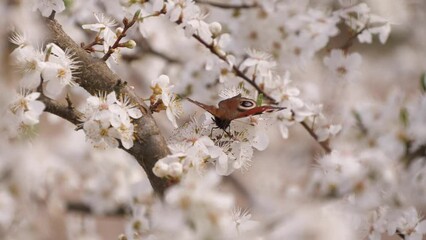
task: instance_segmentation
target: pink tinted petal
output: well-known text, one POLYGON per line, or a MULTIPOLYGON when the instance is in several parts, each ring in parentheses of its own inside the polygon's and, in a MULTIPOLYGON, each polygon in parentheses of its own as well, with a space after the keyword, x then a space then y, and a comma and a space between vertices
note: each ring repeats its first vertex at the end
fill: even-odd
POLYGON ((178 20, 181 13, 181 9, 178 7, 174 8, 173 8, 170 14, 170 21, 174 22, 178 20))
POLYGON ((46 85, 45 91, 45 95, 51 98, 56 99, 62 92, 65 86, 61 84, 59 80, 56 79, 56 80, 49 81, 46 85))
POLYGON ((27 125, 34 125, 39 123, 39 115, 34 113, 35 112, 28 111, 26 112, 24 112, 23 117, 23 123, 27 125))
POLYGON ((139 109, 135 108, 130 108, 132 109, 128 109, 127 112, 131 118, 132 117, 133 119, 137 119, 141 117, 142 116, 142 112, 139 109))
POLYGON ((39 72, 30 72, 32 73, 25 74, 22 78, 20 83, 20 87, 21 86, 28 89, 33 89, 37 88, 40 84, 41 81, 40 74, 39 72))
POLYGON ((44 111, 45 107, 46 107, 44 103, 40 101, 33 101, 29 103, 29 107, 33 113, 34 112, 36 114, 40 114, 44 111))
POLYGON ((166 75, 160 75, 157 82, 160 87, 163 88, 167 87, 170 83, 170 80, 168 76, 166 75))
POLYGON ((108 138, 104 138, 105 143, 106 142, 109 147, 113 148, 117 148, 119 145, 118 140, 114 138, 110 137, 106 137, 108 138))
POLYGON ((285 124, 281 123, 280 125, 279 123, 279 127, 281 135, 284 139, 287 139, 289 135, 289 132, 287 126, 285 124))
POLYGON ((98 97, 92 96, 88 98, 87 97, 87 102, 90 106, 98 108, 96 107, 99 107, 100 103, 100 99, 98 97))
POLYGON ((175 128, 178 128, 177 121, 176 123, 176 119, 175 117, 169 107, 168 109, 167 107, 166 114, 169 120, 175 128))
POLYGON ((258 131, 252 141, 252 146, 258 150, 261 151, 265 150, 269 144, 269 138, 267 133, 265 132, 267 131, 258 131))
POLYGON ((419 223, 418 224, 416 227, 416 231, 423 234, 426 233, 426 221, 424 221, 426 220, 422 221, 419 223))
POLYGON ((62 70, 62 66, 57 63, 49 62, 50 63, 46 63, 46 65, 43 70, 41 74, 43 78, 44 81, 51 81, 58 80, 58 72, 61 68, 62 70))
POLYGON ((164 105, 168 107, 170 103, 170 98, 171 98, 168 92, 164 91, 162 93, 162 98, 161 98, 163 102, 164 105))
POLYGON ((111 104, 113 105, 109 105, 108 109, 113 113, 118 115, 123 114, 124 111, 122 107, 116 104, 111 104))
POLYGON ((231 171, 229 170, 230 168, 228 159, 225 153, 224 156, 222 154, 216 161, 216 172, 220 175, 229 175, 231 171))
POLYGON ((113 127, 116 128, 120 127, 121 123, 121 120, 118 115, 112 115, 110 118, 110 122, 113 127))
POLYGON ((123 139, 122 137, 121 142, 122 144, 125 149, 129 149, 133 147, 134 143, 133 140, 125 138, 123 139))
POLYGON ((40 95, 40 93, 38 92, 34 92, 30 94, 25 97, 28 101, 33 101, 37 99, 40 95))
POLYGON ((112 104, 117 102, 117 100, 116 96, 115 91, 113 91, 107 95, 107 102, 108 104, 112 104))

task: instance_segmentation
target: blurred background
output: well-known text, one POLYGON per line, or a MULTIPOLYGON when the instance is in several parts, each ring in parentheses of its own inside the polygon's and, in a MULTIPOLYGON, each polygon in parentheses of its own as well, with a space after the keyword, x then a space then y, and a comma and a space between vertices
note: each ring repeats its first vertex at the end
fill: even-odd
MULTIPOLYGON (((95 150, 86 140, 83 131, 76 131, 74 125, 56 116, 46 113, 42 114, 40 124, 24 129, 6 114, 19 89, 18 75, 10 60, 10 54, 16 46, 8 41, 13 31, 23 31, 35 46, 42 48, 46 34, 40 14, 33 6, 34 1, 4 0, 0 3, 2 22, 0 26, 0 109, 3 113, 0 123, 0 239, 115 239, 124 232, 129 216, 128 203, 140 189, 150 188, 143 170, 131 156, 120 150, 95 150)), ((358 52, 362 57, 362 64, 350 81, 335 80, 322 61, 332 48, 339 48, 352 36, 347 26, 338 24, 339 34, 331 38, 326 47, 318 51, 313 57, 302 62, 290 53, 290 41, 286 32, 288 22, 295 15, 314 9, 330 13, 340 7, 339 2, 330 0, 307 1, 282 1, 280 11, 269 11, 265 8, 225 9, 200 2, 199 6, 208 14, 206 22, 220 21, 224 32, 231 34, 231 41, 225 50, 244 60, 247 49, 252 48, 271 53, 277 63, 276 72, 283 77, 286 70, 291 73, 292 85, 300 89, 300 98, 309 103, 322 104, 325 117, 330 123, 342 125, 342 131, 330 141, 330 145, 344 156, 379 151, 383 158, 393 158, 392 164, 400 162, 407 156, 406 138, 413 136, 426 139, 425 116, 410 121, 418 124, 414 130, 401 124, 401 112, 426 112, 425 105, 419 104, 422 96, 421 76, 426 70, 426 2, 422 0, 371 0, 365 1, 374 13, 388 20, 392 29, 387 42, 383 45, 376 37, 370 45, 354 41, 348 52, 358 52)), ((300 124, 290 126, 289 139, 283 139, 276 124, 267 127, 270 145, 263 151, 255 151, 251 167, 224 177, 220 188, 234 195, 239 206, 252 209, 253 217, 259 219, 273 211, 290 212, 296 208, 314 209, 319 203, 314 203, 304 193, 321 181, 316 178, 319 167, 318 161, 325 154, 320 146, 300 124)), ((210 104, 219 102, 218 92, 224 88, 238 84, 235 78, 223 84, 219 83, 217 69, 208 72, 205 67, 214 56, 193 39, 185 37, 182 30, 164 18, 149 18, 136 28, 130 30, 128 37, 136 41, 137 47, 131 50, 124 49, 121 53, 122 57, 118 64, 109 63, 114 72, 135 88, 139 95, 149 97, 151 81, 166 73, 175 86, 173 91, 210 104)), ((82 29, 80 25, 95 22, 93 13, 102 11, 119 22, 125 16, 131 16, 131 9, 122 8, 119 1, 85 0, 65 0, 66 10, 55 17, 76 43, 89 43, 95 35, 82 29)), ((407 201, 421 212, 426 206, 423 193, 418 189, 406 189, 407 201)), ((176 133, 163 112, 154 115, 163 135, 168 139, 176 133)), ((203 111, 183 100, 184 114, 177 120, 180 127, 193 116, 201 116, 203 111)), ((69 94, 78 107, 87 98, 88 92, 74 87, 69 94)), ((240 4, 244 1, 215 1, 226 4, 240 4)), ((398 186, 408 183, 403 179, 398 179, 398 186)), ((418 174, 412 168, 404 174, 418 174)), ((255 1, 246 1, 249 5, 255 1)))

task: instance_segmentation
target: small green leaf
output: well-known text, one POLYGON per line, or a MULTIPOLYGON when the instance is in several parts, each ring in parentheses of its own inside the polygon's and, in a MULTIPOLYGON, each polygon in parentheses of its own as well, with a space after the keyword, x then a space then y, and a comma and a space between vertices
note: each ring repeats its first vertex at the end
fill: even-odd
POLYGON ((409 114, 407 109, 405 108, 401 108, 399 116, 400 118, 400 120, 404 127, 407 127, 409 124, 409 114))
POLYGON ((73 0, 63 0, 64 4, 67 10, 68 9, 73 5, 73 0))
POLYGON ((261 106, 263 101, 263 97, 264 97, 262 93, 260 93, 257 98, 256 104, 258 105, 256 106, 261 106))
POLYGON ((423 93, 426 93, 426 73, 424 73, 421 75, 420 82, 420 86, 423 93))

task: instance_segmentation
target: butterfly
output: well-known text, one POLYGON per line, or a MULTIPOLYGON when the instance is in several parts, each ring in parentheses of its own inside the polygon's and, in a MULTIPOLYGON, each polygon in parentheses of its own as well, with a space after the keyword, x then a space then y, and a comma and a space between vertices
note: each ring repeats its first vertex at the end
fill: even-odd
POLYGON ((227 130, 233 120, 246 117, 248 116, 257 115, 267 112, 272 112, 282 110, 286 107, 279 107, 267 105, 263 106, 257 106, 256 101, 248 98, 241 97, 241 93, 231 98, 226 99, 219 102, 218 107, 213 106, 204 104, 194 100, 186 98, 191 102, 202 108, 213 115, 212 121, 213 120, 217 127, 221 129, 230 136, 230 134, 227 130))

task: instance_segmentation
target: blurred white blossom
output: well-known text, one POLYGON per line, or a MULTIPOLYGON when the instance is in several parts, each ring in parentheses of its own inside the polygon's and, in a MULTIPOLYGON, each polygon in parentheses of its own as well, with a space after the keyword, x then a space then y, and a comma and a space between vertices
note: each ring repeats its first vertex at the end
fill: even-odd
POLYGON ((58 13, 59 13, 65 10, 65 5, 63 0, 35 0, 34 3, 33 10, 39 10, 44 17, 49 17, 53 10, 54 11, 58 13))
POLYGON ((333 49, 330 53, 330 55, 324 58, 324 63, 331 72, 336 79, 341 79, 346 81, 350 81, 354 79, 359 72, 359 69, 362 62, 362 58, 360 54, 354 53, 349 54, 344 52, 343 50, 339 50, 333 49))

